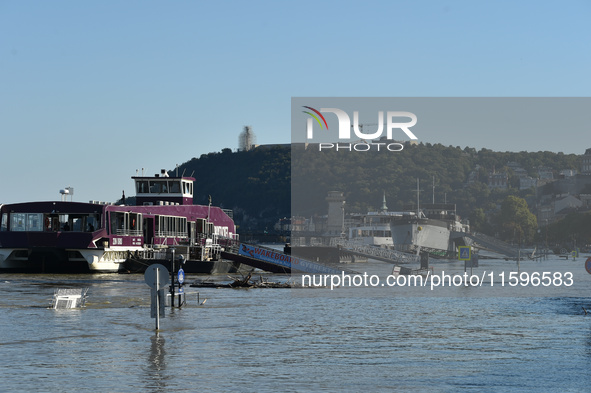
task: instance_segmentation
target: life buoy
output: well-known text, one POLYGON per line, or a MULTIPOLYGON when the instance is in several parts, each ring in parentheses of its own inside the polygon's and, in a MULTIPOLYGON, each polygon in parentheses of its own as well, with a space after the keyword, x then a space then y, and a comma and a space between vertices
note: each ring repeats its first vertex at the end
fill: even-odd
POLYGON ((585 268, 588 273, 591 274, 591 257, 588 257, 585 263, 585 268))

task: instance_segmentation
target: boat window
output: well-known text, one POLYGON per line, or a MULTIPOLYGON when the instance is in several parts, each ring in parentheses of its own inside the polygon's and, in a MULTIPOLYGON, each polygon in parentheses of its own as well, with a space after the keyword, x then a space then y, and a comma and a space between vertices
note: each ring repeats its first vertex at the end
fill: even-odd
POLYGON ((197 232, 200 233, 205 233, 207 228, 206 227, 206 220, 201 218, 200 218, 196 220, 197 228, 197 232))
POLYGON ((168 222, 166 218, 161 216, 159 219, 160 223, 158 230, 159 234, 160 232, 159 236, 162 236, 163 233, 167 233, 168 231, 168 222))
POLYGON ((70 218, 68 214, 60 214, 59 217, 59 228, 63 231, 70 231, 72 230, 72 226, 70 224, 70 218))
MULTIPOLYGON (((10 224, 11 231, 42 231, 43 229, 42 223, 43 223, 43 213, 12 213, 11 218, 11 226, 10 224)), ((4 216, 3 218, 3 226, 4 224, 4 216)))
POLYGON ((0 230, 3 231, 7 231, 8 229, 8 214, 3 212, 2 217, 0 230))
POLYGON ((42 225, 43 219, 43 214, 41 213, 36 213, 30 214, 31 213, 27 214, 27 230, 30 231, 42 231, 43 229, 42 225))
POLYGON ((138 236, 142 234, 142 230, 143 225, 142 214, 136 213, 129 213, 128 222, 128 234, 134 236, 138 236))
POLYGON ((49 223, 46 222, 48 230, 55 231, 57 231, 56 232, 60 230, 60 226, 59 217, 58 215, 54 215, 49 217, 48 216, 49 222, 49 223))
POLYGON ((110 224, 111 234, 121 235, 128 236, 137 236, 141 235, 142 231, 142 214, 129 212, 111 212, 110 219, 110 224))
POLYGON ((193 184, 192 182, 184 181, 182 182, 183 190, 183 194, 193 195, 193 184))
POLYGON ((100 220, 99 215, 89 215, 86 219, 86 225, 85 227, 87 232, 93 232, 96 230, 100 228, 100 220))
POLYGON ((170 188, 170 192, 173 193, 180 193, 180 182, 178 181, 169 181, 170 188))
POLYGON ((26 229, 26 214, 22 213, 12 213, 11 218, 11 231, 25 231, 26 229))
POLYGON ((149 185, 148 181, 136 181, 136 192, 139 193, 148 193, 149 191, 149 185))
POLYGON ((154 181, 150 181, 150 193, 160 193, 161 191, 161 182, 154 181))
POLYGON ((71 230, 73 231, 80 232, 84 231, 84 218, 82 217, 73 217, 72 220, 71 230))
POLYGON ((160 181, 150 181, 150 193, 168 193, 168 188, 167 181, 162 181, 158 180, 160 181))
POLYGON ((156 236, 161 237, 173 237, 184 238, 188 237, 187 225, 187 221, 186 217, 164 216, 156 216, 156 236))
POLYGON ((120 212, 111 212, 110 215, 110 233, 113 234, 119 234, 119 230, 123 229, 124 223, 124 214, 120 212))

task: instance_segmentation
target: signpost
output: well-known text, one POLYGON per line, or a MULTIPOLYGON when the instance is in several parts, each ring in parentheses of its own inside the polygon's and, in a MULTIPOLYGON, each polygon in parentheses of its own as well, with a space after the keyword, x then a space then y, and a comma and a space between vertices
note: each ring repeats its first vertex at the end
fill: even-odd
POLYGON ((160 264, 152 264, 146 270, 145 275, 145 282, 151 287, 151 317, 156 319, 155 328, 159 331, 159 317, 165 318, 165 298, 164 287, 170 283, 169 273, 166 267, 160 264))
POLYGON ((182 307, 185 303, 185 296, 184 292, 182 288, 184 282, 185 276, 184 270, 181 268, 184 264, 185 260, 183 255, 181 254, 175 259, 175 249, 172 250, 171 265, 170 278, 171 286, 170 284, 171 307, 175 307, 175 297, 179 296, 178 297, 178 308, 182 307), (178 293, 176 290, 178 284, 178 293))
POLYGON ((472 259, 471 247, 469 246, 459 246, 458 249, 458 259, 464 261, 464 271, 465 273, 469 262, 471 270, 470 274, 472 275, 473 262, 472 259))
POLYGON ((181 286, 184 282, 185 274, 184 275, 184 271, 181 267, 178 272, 177 279, 180 285, 181 283, 181 286))
POLYGON ((591 274, 591 257, 588 257, 585 263, 585 268, 588 273, 591 274))

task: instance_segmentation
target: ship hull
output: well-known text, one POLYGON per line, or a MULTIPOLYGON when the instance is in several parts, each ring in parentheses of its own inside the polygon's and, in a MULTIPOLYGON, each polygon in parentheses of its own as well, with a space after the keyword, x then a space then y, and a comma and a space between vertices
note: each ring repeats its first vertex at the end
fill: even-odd
MULTIPOLYGON (((25 248, 9 249, 5 248, 0 250, 0 272, 9 273, 59 273, 63 274, 78 273, 97 273, 116 272, 119 268, 119 261, 105 261, 102 257, 103 253, 101 249, 99 256, 92 255, 91 258, 95 260, 94 263, 90 263, 83 255, 87 250, 66 249, 51 247, 35 247, 31 248, 25 248)), ((94 250, 94 255, 98 252, 94 250)))
POLYGON ((404 250, 412 250, 418 247, 436 250, 448 251, 450 247, 450 238, 451 232, 446 222, 441 220, 429 219, 402 219, 391 222, 391 226, 392 236, 395 247, 404 250))

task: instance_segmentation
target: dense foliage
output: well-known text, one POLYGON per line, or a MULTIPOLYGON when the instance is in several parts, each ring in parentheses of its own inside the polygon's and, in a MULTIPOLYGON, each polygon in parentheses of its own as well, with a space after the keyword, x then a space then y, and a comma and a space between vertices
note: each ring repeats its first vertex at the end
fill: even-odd
POLYGON ((532 240, 535 217, 530 216, 536 204, 536 193, 534 189, 518 190, 519 180, 507 163, 516 162, 532 177, 537 177, 538 168, 544 167, 555 172, 564 169, 578 169, 580 156, 548 152, 494 152, 490 150, 426 144, 405 147, 402 152, 358 152, 329 150, 320 152, 313 145, 307 149, 296 147, 292 153, 288 147, 262 147, 249 151, 232 152, 229 148, 217 153, 204 154, 185 163, 179 168, 179 172, 196 177, 195 203, 206 204, 208 195, 212 196, 213 204, 234 210, 235 218, 242 230, 270 230, 278 219, 295 215, 307 217, 327 214, 326 197, 329 191, 342 191, 346 195, 346 213, 360 213, 379 209, 385 191, 389 210, 400 210, 405 204, 416 203, 417 177, 420 182, 420 203, 441 202, 455 203, 459 214, 464 218, 469 218, 473 229, 502 237, 522 236, 523 240, 532 240), (492 170, 508 173, 509 189, 491 189, 488 185, 488 175, 492 170), (508 205, 503 208, 503 202, 516 205, 521 215, 517 221, 508 205), (292 194, 290 212, 290 189, 292 194))
POLYGON ((575 246, 580 247, 586 247, 588 250, 591 243, 591 213, 570 213, 562 220, 552 224, 545 228, 540 228, 539 239, 540 243, 548 242, 548 246, 557 250, 562 247, 567 247, 568 250, 574 249, 575 246))
POLYGON ((441 202, 455 203, 460 214, 465 217, 475 216, 475 224, 485 229, 487 224, 483 218, 484 213, 489 214, 499 209, 502 202, 508 195, 515 195, 525 199, 530 206, 535 205, 535 193, 533 189, 518 191, 519 179, 507 165, 511 161, 519 164, 530 174, 535 177, 539 167, 546 167, 554 171, 578 168, 580 158, 575 155, 565 155, 561 153, 539 152, 500 153, 485 149, 478 151, 472 148, 446 147, 442 145, 420 144, 415 146, 408 146, 402 151, 397 153, 385 151, 375 152, 356 152, 331 150, 319 152, 313 149, 299 150, 292 158, 294 168, 292 182, 295 196, 294 203, 295 213, 303 214, 320 213, 326 210, 325 196, 329 190, 344 191, 347 199, 347 209, 351 212, 363 212, 381 207, 382 196, 385 191, 390 210, 399 210, 406 204, 416 202, 417 177, 420 182, 420 203, 441 202), (510 187, 506 189, 491 189, 488 185, 488 173, 494 171, 508 173, 510 187), (474 171, 475 177, 474 182, 468 182, 469 174, 474 171), (305 202, 306 198, 313 199, 313 203, 305 202))

